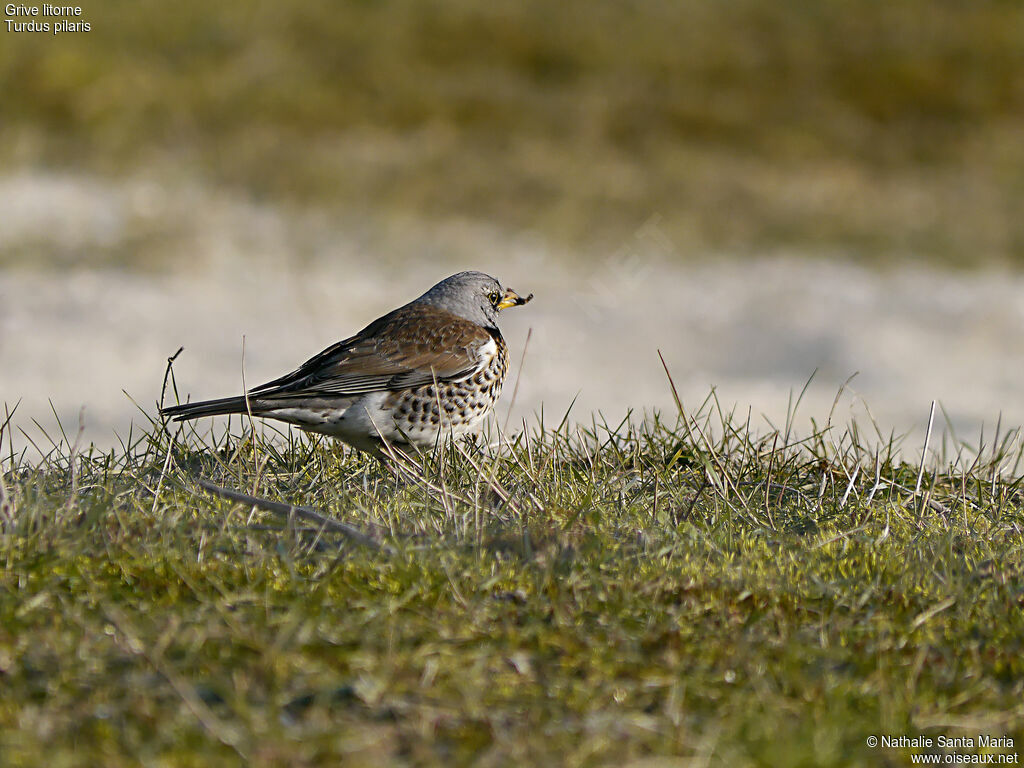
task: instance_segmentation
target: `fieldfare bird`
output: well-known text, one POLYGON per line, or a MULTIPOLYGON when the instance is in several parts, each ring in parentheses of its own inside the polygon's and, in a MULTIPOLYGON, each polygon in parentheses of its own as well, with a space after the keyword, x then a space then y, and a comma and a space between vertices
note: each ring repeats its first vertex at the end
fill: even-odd
POLYGON ((329 347, 291 373, 250 390, 246 395, 177 405, 161 409, 161 414, 179 421, 214 415, 246 414, 283 421, 309 431, 325 434, 380 457, 383 442, 431 448, 446 436, 458 437, 476 431, 500 394, 508 366, 508 347, 497 326, 498 311, 530 302, 532 294, 524 298, 483 272, 465 271, 447 278, 413 301, 377 319, 355 335, 329 347))

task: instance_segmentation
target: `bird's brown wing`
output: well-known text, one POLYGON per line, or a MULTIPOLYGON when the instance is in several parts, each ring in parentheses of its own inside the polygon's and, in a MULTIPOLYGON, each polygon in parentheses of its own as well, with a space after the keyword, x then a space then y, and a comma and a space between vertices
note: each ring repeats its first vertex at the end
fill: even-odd
POLYGON ((372 392, 400 389, 460 378, 472 373, 481 363, 480 350, 492 337, 488 330, 444 310, 424 305, 407 305, 382 317, 352 337, 337 343, 309 360, 292 373, 256 388, 249 395, 261 398, 321 396, 336 397, 356 396, 372 392))

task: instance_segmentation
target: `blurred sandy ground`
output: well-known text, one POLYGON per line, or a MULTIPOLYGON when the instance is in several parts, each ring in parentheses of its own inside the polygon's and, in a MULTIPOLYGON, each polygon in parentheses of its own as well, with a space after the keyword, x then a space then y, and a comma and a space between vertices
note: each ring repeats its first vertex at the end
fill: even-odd
MULTIPOLYGON (((46 442, 32 420, 57 434, 50 401, 69 434, 76 432, 83 406, 86 439, 108 447, 144 419, 127 395, 152 415, 168 355, 185 346, 175 368, 180 393, 195 400, 240 392, 244 335, 246 382, 251 386, 281 374, 452 272, 469 268, 488 271, 515 288, 537 294, 531 306, 506 314, 503 327, 518 367, 528 332, 532 331, 512 420, 530 419, 543 407, 548 421, 557 421, 575 397, 574 418, 588 423, 595 411, 616 424, 628 411, 672 410, 672 398, 656 351, 662 350, 687 408, 697 408, 715 386, 720 403, 764 431, 784 420, 790 396, 818 369, 796 420, 803 431, 827 418, 842 382, 859 372, 841 399, 833 421, 855 418, 868 427, 866 403, 884 433, 922 431, 932 398, 941 402, 961 437, 975 442, 984 422, 990 435, 1001 412, 1004 426, 1024 423, 1024 277, 1002 272, 941 272, 905 266, 877 272, 838 259, 775 255, 744 260, 680 253, 659 226, 656 212, 629 239, 582 258, 554 251, 539 238, 467 223, 435 225, 415 219, 342 220, 307 211, 275 210, 197 186, 164 187, 138 180, 113 183, 89 177, 25 173, 1 178, 0 252, 20 254, 15 265, 0 270, 0 398, 9 408, 20 401, 14 423, 43 446, 46 442), (172 269, 143 268, 149 248, 169 248, 180 254, 172 269)), ((513 374, 497 413, 504 419, 512 399, 513 374)), ((14 432, 15 449, 28 445, 26 436, 14 432)))

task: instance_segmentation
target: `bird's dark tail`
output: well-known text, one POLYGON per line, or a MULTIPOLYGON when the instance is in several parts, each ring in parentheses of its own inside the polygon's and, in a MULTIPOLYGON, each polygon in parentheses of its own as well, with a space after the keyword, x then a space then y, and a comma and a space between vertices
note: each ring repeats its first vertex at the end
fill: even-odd
POLYGON ((170 406, 160 409, 160 415, 172 417, 176 421, 188 420, 208 416, 235 414, 242 414, 248 412, 244 396, 231 397, 170 406))

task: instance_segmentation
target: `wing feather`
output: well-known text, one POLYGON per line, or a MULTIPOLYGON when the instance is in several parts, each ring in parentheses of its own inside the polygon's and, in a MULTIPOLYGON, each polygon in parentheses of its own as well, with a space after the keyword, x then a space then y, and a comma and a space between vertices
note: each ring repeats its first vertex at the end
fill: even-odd
POLYGON ((433 307, 413 304, 402 307, 372 323, 354 336, 337 343, 309 360, 292 373, 251 390, 250 395, 264 399, 280 397, 309 396, 348 397, 375 392, 401 389, 463 378, 475 372, 483 362, 481 350, 493 338, 488 330, 449 312, 433 307))

